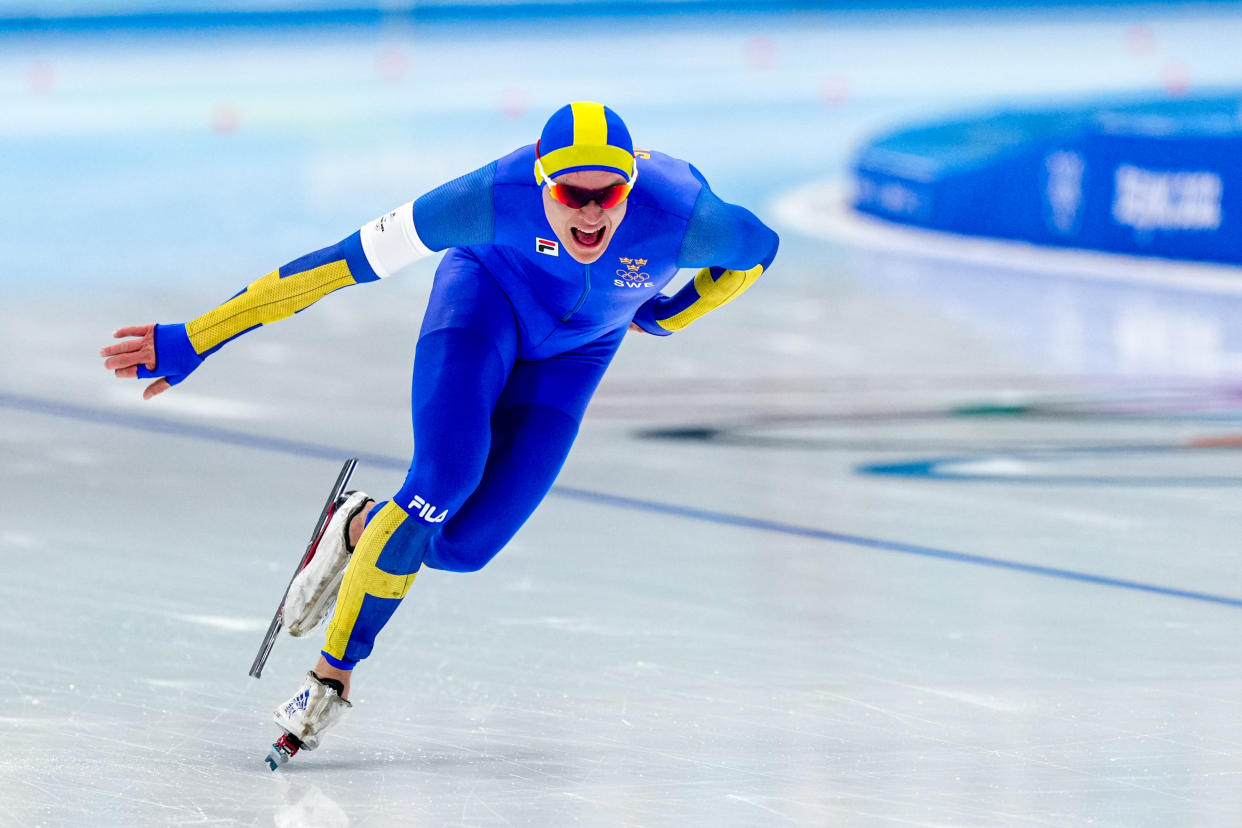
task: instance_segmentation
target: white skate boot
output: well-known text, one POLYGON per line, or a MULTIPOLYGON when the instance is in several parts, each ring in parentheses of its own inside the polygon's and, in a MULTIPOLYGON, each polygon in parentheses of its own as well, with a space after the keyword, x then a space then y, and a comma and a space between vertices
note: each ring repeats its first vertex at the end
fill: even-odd
POLYGON ((313 671, 309 671, 297 693, 274 711, 274 721, 285 732, 272 746, 266 761, 272 771, 284 764, 301 749, 312 750, 318 746, 320 735, 339 720, 346 710, 352 707, 351 703, 340 696, 340 683, 330 679, 320 679, 313 671))
POLYGON ((363 492, 346 492, 339 496, 333 507, 333 512, 316 543, 308 561, 291 583, 284 603, 282 623, 291 636, 302 636, 314 629, 332 610, 353 548, 348 544, 348 528, 354 518, 371 498, 363 492))

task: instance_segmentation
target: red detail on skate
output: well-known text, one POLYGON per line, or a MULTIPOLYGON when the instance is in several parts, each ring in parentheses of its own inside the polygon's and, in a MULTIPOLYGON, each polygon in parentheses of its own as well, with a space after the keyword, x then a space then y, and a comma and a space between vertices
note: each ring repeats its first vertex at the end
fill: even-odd
POLYGON ((327 516, 319 532, 310 548, 305 556, 299 569, 299 572, 307 566, 313 558, 317 551, 319 545, 331 521, 336 509, 336 504, 334 504, 329 509, 327 516))
POLYGON ((275 743, 275 747, 283 753, 290 757, 296 755, 300 748, 300 743, 295 745, 296 740, 293 739, 289 733, 284 733, 275 743))

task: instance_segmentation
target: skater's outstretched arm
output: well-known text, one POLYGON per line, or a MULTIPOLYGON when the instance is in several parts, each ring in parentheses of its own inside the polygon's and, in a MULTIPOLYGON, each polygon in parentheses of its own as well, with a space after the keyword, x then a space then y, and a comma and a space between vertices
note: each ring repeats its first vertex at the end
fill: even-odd
POLYGON ((260 278, 216 308, 185 324, 126 326, 113 334, 124 341, 100 349, 107 368, 120 378, 159 378, 143 391, 144 400, 152 398, 187 378, 206 358, 228 342, 256 328, 289 317, 342 287, 381 279, 405 269, 414 262, 449 247, 490 243, 494 233, 492 190, 495 163, 446 184, 368 223, 339 243, 303 256, 260 278))

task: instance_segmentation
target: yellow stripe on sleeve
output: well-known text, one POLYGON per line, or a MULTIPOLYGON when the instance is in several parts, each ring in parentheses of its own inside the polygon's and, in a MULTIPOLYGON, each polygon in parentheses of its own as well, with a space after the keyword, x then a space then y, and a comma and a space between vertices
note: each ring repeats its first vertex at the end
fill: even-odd
POLYGON ((691 305, 668 319, 656 319, 660 326, 669 331, 680 331, 707 313, 728 303, 742 293, 757 280, 764 270, 762 264, 748 270, 725 270, 718 279, 712 280, 710 268, 704 268, 697 273, 693 281, 694 287, 699 296, 691 305))
POLYGON ((390 501, 371 519, 348 564, 338 596, 336 607, 326 634, 325 651, 337 659, 344 659, 346 648, 362 607, 364 597, 369 594, 380 598, 401 599, 407 594, 417 574, 396 575, 379 569, 376 562, 388 541, 409 516, 401 507, 390 501))
POLYGON ((322 265, 307 271, 280 278, 279 271, 273 271, 251 284, 245 291, 213 310, 187 324, 187 332, 191 343, 199 354, 203 354, 227 340, 253 327, 281 320, 309 306, 324 296, 338 289, 356 283, 346 261, 340 260, 322 265))

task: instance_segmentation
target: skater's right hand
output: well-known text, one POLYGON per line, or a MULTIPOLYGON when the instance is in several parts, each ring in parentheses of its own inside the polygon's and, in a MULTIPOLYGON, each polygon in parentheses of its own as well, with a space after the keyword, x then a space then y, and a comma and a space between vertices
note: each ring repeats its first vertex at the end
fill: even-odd
POLYGON ((113 337, 124 341, 101 348, 100 356, 105 358, 104 367, 123 379, 159 377, 143 390, 143 399, 151 399, 181 381, 203 362, 190 344, 183 325, 156 325, 126 326, 114 332, 113 337))

